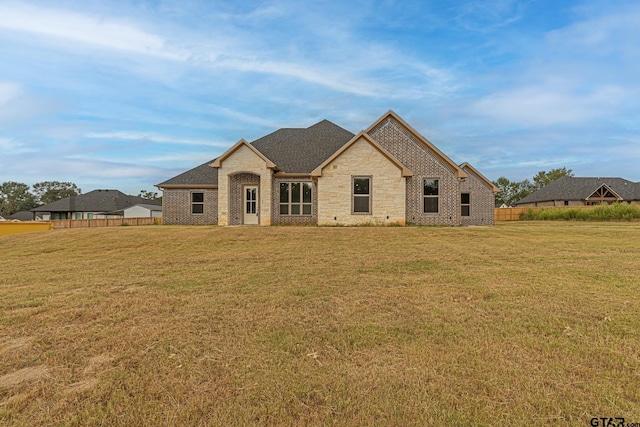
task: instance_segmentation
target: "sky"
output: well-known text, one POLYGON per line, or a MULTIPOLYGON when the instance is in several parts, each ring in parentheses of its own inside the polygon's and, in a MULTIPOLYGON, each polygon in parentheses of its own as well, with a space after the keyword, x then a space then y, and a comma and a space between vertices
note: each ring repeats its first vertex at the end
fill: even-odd
POLYGON ((513 181, 531 179, 537 172, 566 167, 577 176, 620 177, 640 182, 640 2, 620 0, 368 0, 332 1, 104 0, 0 1, 0 182, 15 181, 30 185, 44 181, 71 181, 85 193, 95 189, 117 189, 129 194, 158 190, 155 185, 218 156, 242 138, 249 142, 283 127, 307 127, 326 119, 356 134, 391 109, 457 163, 468 162, 492 181, 503 176, 513 181))

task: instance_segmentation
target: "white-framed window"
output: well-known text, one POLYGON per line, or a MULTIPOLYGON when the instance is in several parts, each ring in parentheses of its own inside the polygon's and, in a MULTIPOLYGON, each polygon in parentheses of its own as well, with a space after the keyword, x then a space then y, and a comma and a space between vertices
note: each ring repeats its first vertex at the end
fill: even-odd
POLYGON ((280 182, 280 198, 279 211, 280 215, 312 215, 312 182, 280 182))
POLYGON ((461 193, 461 216, 466 217, 470 216, 470 193, 461 193))
POLYGON ((192 192, 191 195, 191 213, 194 214, 203 214, 204 212, 204 193, 202 192, 192 192))
POLYGON ((371 194, 372 184, 372 176, 352 176, 352 214, 371 214, 372 212, 371 194))
POLYGON ((434 179, 429 178, 423 180, 423 213, 439 213, 439 179, 434 179))

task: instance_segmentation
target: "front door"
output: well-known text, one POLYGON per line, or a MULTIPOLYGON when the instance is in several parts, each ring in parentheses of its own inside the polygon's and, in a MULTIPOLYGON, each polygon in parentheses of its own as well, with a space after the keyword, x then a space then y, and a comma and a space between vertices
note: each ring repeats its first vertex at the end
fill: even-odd
POLYGON ((258 186, 252 185, 244 186, 244 218, 243 223, 246 225, 257 225, 258 223, 257 197, 258 193, 258 186))

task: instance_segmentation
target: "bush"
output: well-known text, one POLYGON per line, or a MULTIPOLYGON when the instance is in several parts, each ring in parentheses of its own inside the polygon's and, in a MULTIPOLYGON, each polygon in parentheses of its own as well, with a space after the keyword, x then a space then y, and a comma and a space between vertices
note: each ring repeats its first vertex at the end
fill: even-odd
POLYGON ((616 203, 611 205, 605 204, 596 206, 590 209, 570 208, 543 208, 539 210, 529 209, 528 211, 521 214, 521 220, 537 220, 556 221, 561 220, 572 221, 631 221, 640 219, 640 207, 636 204, 616 203))

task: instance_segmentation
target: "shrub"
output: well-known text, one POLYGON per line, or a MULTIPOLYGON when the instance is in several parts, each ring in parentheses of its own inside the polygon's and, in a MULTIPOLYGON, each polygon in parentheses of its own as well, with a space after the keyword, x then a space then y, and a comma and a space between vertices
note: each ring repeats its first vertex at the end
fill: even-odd
POLYGON ((539 210, 535 210, 531 208, 526 212, 522 213, 520 217, 521 220, 532 220, 555 221, 561 220, 570 221, 625 221, 640 220, 640 208, 637 204, 615 203, 611 205, 605 204, 596 206, 590 209, 570 208, 543 208, 539 210))

